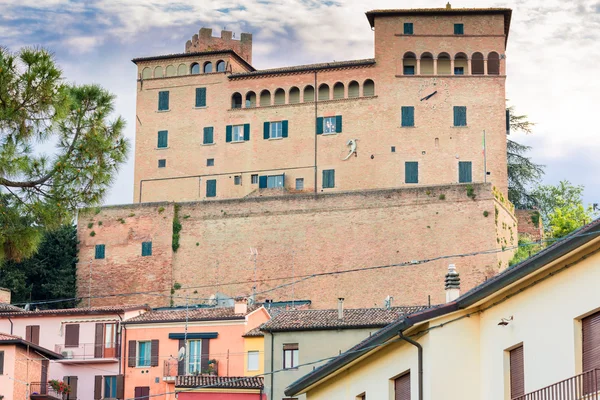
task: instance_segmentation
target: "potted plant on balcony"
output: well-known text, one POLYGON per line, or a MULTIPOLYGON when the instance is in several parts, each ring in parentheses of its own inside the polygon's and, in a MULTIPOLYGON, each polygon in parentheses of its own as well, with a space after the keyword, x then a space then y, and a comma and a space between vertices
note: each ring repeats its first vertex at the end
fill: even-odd
POLYGON ((50 380, 48 383, 51 388, 58 394, 62 396, 69 394, 71 391, 71 389, 69 385, 63 381, 57 380, 50 380))
POLYGON ((217 360, 215 359, 210 359, 212 360, 208 360, 208 374, 212 376, 217 376, 217 360))

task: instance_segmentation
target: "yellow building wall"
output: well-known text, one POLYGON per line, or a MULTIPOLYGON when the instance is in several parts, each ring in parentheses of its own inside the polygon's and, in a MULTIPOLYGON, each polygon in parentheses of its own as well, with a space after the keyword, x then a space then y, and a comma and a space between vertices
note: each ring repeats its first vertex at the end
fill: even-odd
POLYGON ((246 337, 244 341, 244 376, 253 376, 265 373, 264 372, 264 337, 246 337), (258 370, 248 370, 248 351, 259 351, 259 357, 258 370))

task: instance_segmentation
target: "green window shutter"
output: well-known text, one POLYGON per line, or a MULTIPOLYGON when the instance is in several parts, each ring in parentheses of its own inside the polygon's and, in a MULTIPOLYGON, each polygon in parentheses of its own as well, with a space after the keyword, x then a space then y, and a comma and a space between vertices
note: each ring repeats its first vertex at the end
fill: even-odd
POLYGON ((418 162, 405 162, 405 183, 418 183, 418 162))
POLYGON ((216 197, 216 180, 212 179, 213 180, 207 180, 206 183, 206 197, 216 197))
POLYGON ((196 101, 195 106, 198 107, 205 107, 206 105, 206 88, 196 88, 196 101))
POLYGON ((250 139, 250 124, 244 124, 244 141, 249 141, 250 139))
POLYGON ((508 109, 506 109, 506 134, 509 135, 510 135, 510 110, 508 109))
POLYGON ((460 35, 464 34, 464 24, 454 24, 454 34, 456 35, 460 35))
POLYGON ((412 35, 413 33, 413 23, 404 23, 404 34, 407 35, 412 35))
POLYGON ((414 107, 410 106, 406 106, 401 108, 401 126, 404 127, 414 127, 414 107))
POLYGON ((463 161, 459 162, 459 183, 468 183, 472 182, 472 162, 461 162, 463 161))
POLYGON ((232 127, 231 125, 227 125, 226 128, 226 142, 228 143, 232 141, 232 127))
POLYGON ((169 110, 169 91, 160 91, 159 93, 158 108, 159 111, 164 111, 169 110))
POLYGON ((283 138, 287 138, 288 136, 288 122, 289 121, 286 120, 282 121, 282 136, 283 138))
POLYGON ((151 256, 152 254, 152 243, 151 241, 149 242, 143 242, 142 245, 142 256, 151 256))
POLYGON ((465 106, 455 106, 453 110, 454 110, 454 126, 467 126, 467 111, 465 106))
POLYGON ((335 117, 336 121, 336 133, 338 133, 342 132, 342 117, 343 116, 339 115, 335 117))
POLYGON ((210 144, 214 143, 214 131, 213 127, 205 127, 204 129, 204 133, 203 144, 210 144))
POLYGON ((263 137, 265 140, 270 138, 270 122, 264 122, 263 127, 263 137))
POLYGON ((267 188, 267 176, 259 176, 259 188, 267 188))
POLYGON ((318 117, 316 120, 316 133, 317 135, 323 133, 323 117, 318 117))
POLYGON ((335 186, 335 170, 331 169, 333 170, 323 170, 323 180, 322 184, 323 188, 334 188, 335 186))
POLYGON ((105 257, 105 244, 95 245, 95 259, 104 259, 105 257))
POLYGON ((164 148, 168 147, 168 131, 164 130, 165 131, 159 131, 158 134, 158 140, 157 147, 160 148, 164 148))

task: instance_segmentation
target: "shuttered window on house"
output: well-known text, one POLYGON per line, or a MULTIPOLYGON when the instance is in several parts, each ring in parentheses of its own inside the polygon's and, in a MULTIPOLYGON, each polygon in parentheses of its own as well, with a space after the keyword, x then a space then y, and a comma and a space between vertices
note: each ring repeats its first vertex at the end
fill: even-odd
POLYGON ((96 375, 94 381, 94 400, 98 400, 102 399, 102 389, 103 377, 100 375, 96 375))
POLYGON ((217 183, 215 179, 211 179, 213 180, 207 180, 206 183, 206 197, 216 197, 216 185, 217 183))
POLYGON ((4 371, 4 351, 0 351, 0 375, 3 375, 4 371))
POLYGON ((404 29, 403 31, 405 35, 411 35, 414 33, 413 24, 414 23, 404 23, 404 29))
POLYGON ((162 131, 158 131, 158 135, 157 146, 159 148, 167 148, 168 146, 168 131, 164 130, 162 131))
POLYGON ((472 162, 468 161, 460 161, 459 164, 459 183, 468 183, 472 182, 472 162))
POLYGON ((128 341, 128 367, 136 367, 137 342, 135 340, 132 340, 128 341))
POLYGON ((32 343, 37 344, 39 345, 39 341, 40 327, 39 325, 29 325, 31 326, 26 326, 26 340, 32 343))
POLYGON ((323 188, 334 188, 335 186, 335 170, 331 169, 329 170, 323 170, 322 185, 323 188))
POLYGON ((141 255, 144 256, 151 256, 152 254, 152 242, 150 241, 146 242, 142 242, 142 251, 141 255))
POLYGON ((80 328, 79 324, 69 324, 65 325, 65 347, 78 347, 79 345, 79 328, 80 328))
POLYGON ((414 127, 414 107, 412 106, 403 106, 401 109, 401 126, 404 127, 414 127))
POLYGON ((203 144, 213 144, 214 142, 214 128, 212 127, 204 127, 203 134, 203 144))
POLYGON ((77 397, 78 385, 78 377, 76 376, 65 376, 63 379, 64 383, 65 381, 69 387, 70 390, 68 394, 64 397, 63 398, 67 400, 76 400, 78 396, 77 397))
POLYGON ((150 392, 150 388, 148 387, 135 387, 134 392, 134 393, 136 400, 148 400, 149 398, 150 392))
POLYGON ((158 110, 161 111, 165 111, 169 110, 169 91, 160 91, 158 94, 158 110))
POLYGON ((418 162, 405 162, 405 183, 418 183, 418 162))
POLYGON ((105 245, 103 244, 99 244, 95 246, 95 259, 104 259, 105 257, 105 245))
POLYGON ((102 358, 103 354, 104 344, 104 324, 102 323, 96 323, 95 328, 94 352, 94 357, 97 358, 102 358))
POLYGON ((206 107, 206 88, 196 88, 195 106, 198 107, 206 107))
POLYGON ((411 398, 410 374, 410 372, 402 375, 398 377, 394 380, 394 400, 410 400, 411 398))
MULTIPOLYGON (((583 372, 600 368, 600 312, 587 317, 582 320, 582 340, 583 344, 582 349, 582 362, 583 372)), ((593 388, 596 388, 598 383, 595 385, 590 382, 584 382, 584 394, 589 394, 593 388)))
POLYGON ((522 345, 510 351, 510 381, 511 399, 525 394, 524 383, 524 356, 523 347, 522 345))
POLYGON ((464 33, 464 24, 460 23, 456 23, 458 24, 454 24, 454 34, 457 35, 463 35, 464 33))
POLYGON ((467 126, 467 108, 464 106, 455 106, 453 107, 454 119, 454 126, 467 126))

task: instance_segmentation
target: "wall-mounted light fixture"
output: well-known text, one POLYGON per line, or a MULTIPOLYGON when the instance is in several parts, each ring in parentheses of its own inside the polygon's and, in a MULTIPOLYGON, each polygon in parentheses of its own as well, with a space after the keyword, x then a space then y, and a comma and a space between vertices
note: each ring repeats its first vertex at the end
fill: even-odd
POLYGON ((508 317, 510 318, 501 318, 501 321, 497 324, 500 326, 505 326, 509 324, 509 322, 513 321, 513 316, 508 317))

